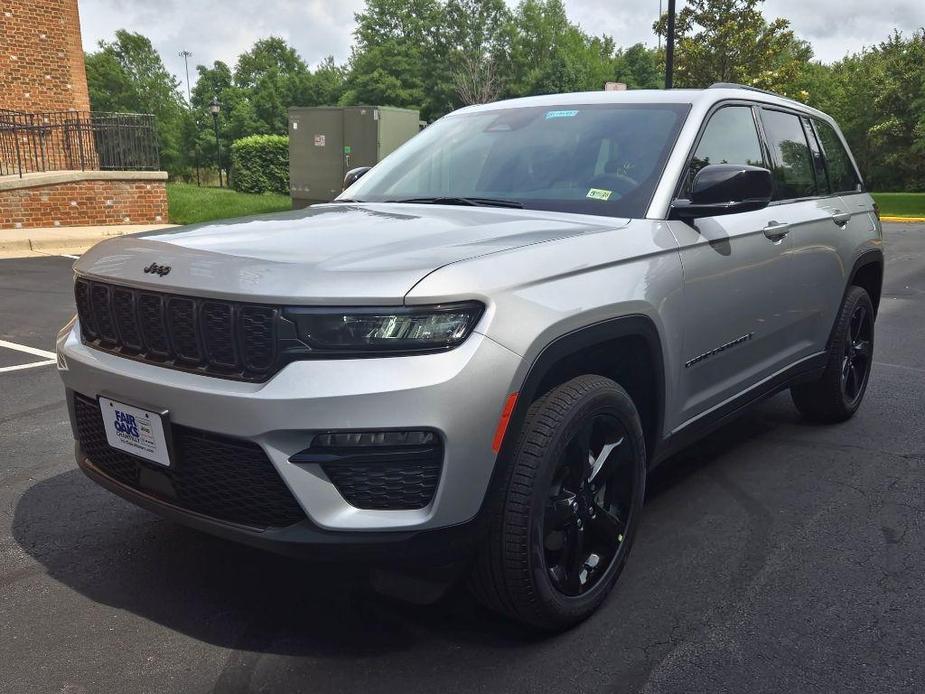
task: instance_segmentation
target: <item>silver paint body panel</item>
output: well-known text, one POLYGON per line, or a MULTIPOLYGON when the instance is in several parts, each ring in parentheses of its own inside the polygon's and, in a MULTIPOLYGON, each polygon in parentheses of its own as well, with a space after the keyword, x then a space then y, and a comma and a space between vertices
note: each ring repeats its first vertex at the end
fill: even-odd
POLYGON ((644 218, 632 220, 531 210, 396 204, 328 204, 294 212, 154 232, 102 242, 84 255, 75 266, 78 275, 174 293, 286 305, 416 305, 476 299, 487 307, 474 333, 463 345, 446 353, 410 357, 294 362, 260 385, 179 372, 118 357, 83 345, 75 322, 59 335, 58 350, 68 364, 61 374, 67 387, 92 397, 101 392, 165 408, 177 424, 251 439, 261 445, 312 521, 324 529, 351 530, 423 529, 450 526, 473 518, 482 503, 495 462, 491 441, 507 394, 518 391, 537 356, 558 337, 604 320, 629 314, 649 317, 659 336, 665 363, 663 436, 667 436, 797 362, 823 350, 855 258, 863 250, 881 247, 881 235, 870 195, 829 196, 771 206, 755 212, 699 220, 695 226, 666 218, 669 204, 706 113, 719 101, 733 99, 784 105, 832 122, 827 116, 784 99, 740 90, 606 92, 538 97, 473 108, 599 103, 612 100, 685 102, 693 105, 644 218), (360 511, 345 502, 320 469, 288 463, 289 456, 306 446, 315 430, 432 427, 445 438, 446 460, 436 496, 429 508, 418 511, 360 511), (776 244, 761 232, 771 220, 791 224, 790 235, 776 244), (684 363, 748 334, 752 336, 687 368, 684 363), (843 229, 830 219, 834 209, 851 211, 852 219, 843 229), (172 267, 163 278, 141 272, 151 262, 172 267))

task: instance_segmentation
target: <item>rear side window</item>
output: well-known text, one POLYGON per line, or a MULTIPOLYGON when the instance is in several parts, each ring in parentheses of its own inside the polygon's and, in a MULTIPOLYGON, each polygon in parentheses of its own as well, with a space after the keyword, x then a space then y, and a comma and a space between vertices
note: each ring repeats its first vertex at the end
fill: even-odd
POLYGON ((762 109, 761 118, 774 163, 773 172, 775 180, 774 200, 781 200, 808 197, 817 195, 813 161, 799 116, 781 111, 762 109))
POLYGON ((814 166, 818 194, 823 195, 828 195, 831 191, 829 185, 825 163, 823 155, 815 133, 809 119, 805 117, 801 117, 801 122, 803 126, 805 135, 809 145, 814 166))
POLYGON ((814 120, 815 125, 825 157, 830 182, 833 193, 846 192, 854 192, 860 190, 860 180, 848 154, 841 140, 835 131, 828 123, 818 120, 814 120))
POLYGON ((711 117, 704 131, 691 162, 688 180, 685 190, 689 189, 690 183, 697 171, 709 164, 744 164, 765 167, 762 151, 751 108, 746 106, 728 106, 716 111, 711 117))

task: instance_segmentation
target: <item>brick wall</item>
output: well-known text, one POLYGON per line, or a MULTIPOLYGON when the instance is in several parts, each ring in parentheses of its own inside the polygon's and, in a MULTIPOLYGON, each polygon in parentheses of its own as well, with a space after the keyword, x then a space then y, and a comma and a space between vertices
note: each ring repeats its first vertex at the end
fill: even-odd
POLYGON ((73 110, 89 111, 89 99, 81 40, 77 0, 0 0, 0 108, 33 113, 39 112, 73 110))
POLYGON ((0 229, 88 225, 139 224, 166 223, 168 219, 166 189, 163 181, 143 180, 81 180, 58 184, 0 190, 0 229))

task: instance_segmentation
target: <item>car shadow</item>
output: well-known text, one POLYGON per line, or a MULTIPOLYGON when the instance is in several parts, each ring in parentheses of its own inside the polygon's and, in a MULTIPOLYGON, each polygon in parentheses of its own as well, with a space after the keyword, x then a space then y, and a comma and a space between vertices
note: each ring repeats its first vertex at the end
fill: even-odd
MULTIPOLYGON (((21 497, 15 508, 12 530, 16 542, 46 569, 48 575, 96 603, 127 611, 198 640, 236 651, 296 656, 312 656, 336 660, 409 651, 434 639, 491 650, 525 648, 549 638, 517 625, 481 607, 461 588, 435 605, 418 607, 380 596, 369 588, 367 572, 360 567, 302 562, 225 541, 162 520, 102 490, 75 469, 33 484, 21 497)), ((650 500, 681 484, 687 478, 756 437, 762 437, 792 419, 754 410, 664 463, 652 476, 647 495, 650 500)), ((646 572, 660 570, 657 566, 643 567, 633 580, 647 582, 646 572)))

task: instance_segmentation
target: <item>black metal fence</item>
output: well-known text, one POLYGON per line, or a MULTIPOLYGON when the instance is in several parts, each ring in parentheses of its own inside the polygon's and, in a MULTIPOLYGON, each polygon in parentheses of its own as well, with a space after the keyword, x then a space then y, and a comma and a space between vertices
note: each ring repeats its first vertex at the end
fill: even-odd
POLYGON ((72 111, 31 114, 0 109, 0 176, 39 172, 66 170, 158 170, 160 165, 154 117, 147 114, 130 114, 72 111))

